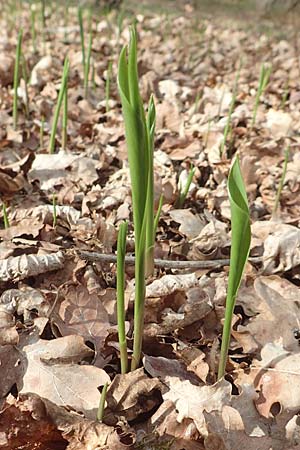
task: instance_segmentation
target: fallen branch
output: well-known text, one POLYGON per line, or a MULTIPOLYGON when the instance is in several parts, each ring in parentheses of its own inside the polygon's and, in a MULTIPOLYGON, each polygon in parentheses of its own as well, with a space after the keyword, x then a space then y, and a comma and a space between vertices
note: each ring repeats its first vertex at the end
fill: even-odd
MULTIPOLYGON (((173 269, 208 269, 221 267, 225 266, 229 266, 230 260, 226 259, 206 260, 207 261, 199 260, 195 261, 193 260, 179 261, 156 259, 154 259, 154 266, 159 267, 173 269)), ((94 252, 76 250, 77 255, 82 259, 92 262, 99 262, 116 263, 117 259, 117 256, 112 254, 105 254, 94 252)), ((125 256, 125 264, 130 265, 134 265, 135 261, 135 256, 125 256)), ((262 262, 262 257, 253 257, 248 260, 253 263, 258 263, 262 262)))

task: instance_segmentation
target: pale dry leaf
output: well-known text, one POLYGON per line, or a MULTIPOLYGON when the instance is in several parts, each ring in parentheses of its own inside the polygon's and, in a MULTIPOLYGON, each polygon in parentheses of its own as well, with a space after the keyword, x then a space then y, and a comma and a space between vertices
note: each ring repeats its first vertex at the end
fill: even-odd
POLYGON ((13 282, 21 280, 30 277, 56 270, 62 269, 64 265, 64 257, 62 252, 60 251, 51 254, 39 255, 34 254, 30 255, 24 255, 13 257, 12 256, 4 260, 0 260, 0 282, 12 281, 13 282))
POLYGON ((199 286, 199 281, 195 273, 190 274, 176 275, 165 275, 159 279, 155 280, 149 285, 146 288, 146 298, 152 298, 160 297, 172 294, 176 291, 184 291, 189 289, 193 287, 199 286))
POLYGON ((275 109, 270 108, 266 115, 267 120, 266 127, 270 129, 273 139, 279 139, 287 136, 292 124, 292 117, 289 113, 278 110, 273 110, 275 109))
POLYGON ((34 393, 55 403, 58 405, 69 406, 78 411, 84 413, 86 417, 93 419, 96 417, 97 409, 99 405, 100 393, 97 388, 110 380, 109 376, 101 369, 87 365, 78 365, 78 362, 91 355, 91 349, 84 344, 84 339, 79 336, 68 336, 48 341, 39 339, 35 332, 22 339, 19 346, 22 348, 22 362, 25 372, 20 389, 20 393, 34 393))
POLYGON ((198 215, 193 214, 190 210, 186 209, 177 209, 169 211, 170 217, 175 221, 180 224, 179 231, 190 239, 196 238, 199 235, 205 224, 198 215))
POLYGON ((11 240, 22 235, 31 236, 35 239, 39 234, 44 225, 38 218, 24 218, 21 222, 16 225, 12 225, 4 230, 0 230, 0 237, 4 240, 11 240))

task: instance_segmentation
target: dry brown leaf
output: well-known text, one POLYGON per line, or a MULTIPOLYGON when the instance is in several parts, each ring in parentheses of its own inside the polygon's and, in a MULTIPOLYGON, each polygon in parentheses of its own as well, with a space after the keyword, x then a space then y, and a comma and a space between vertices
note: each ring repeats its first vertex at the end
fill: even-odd
POLYGON ((68 336, 48 341, 40 339, 34 332, 21 340, 20 345, 22 349, 22 365, 25 373, 20 388, 20 393, 34 393, 51 401, 59 405, 68 406, 84 414, 88 418, 95 419, 100 398, 100 393, 97 388, 110 380, 109 376, 101 369, 87 365, 78 365, 78 362, 92 355, 92 350, 84 344, 84 339, 80 336, 68 336))
POLYGON ((157 378, 148 378, 145 374, 143 368, 141 368, 124 375, 116 375, 108 389, 106 398, 107 406, 105 410, 105 417, 106 423, 116 423, 120 416, 125 417, 127 421, 131 421, 137 419, 144 414, 151 411, 161 403, 161 384, 157 378))
POLYGON ((96 294, 90 294, 85 286, 72 284, 64 287, 61 293, 63 299, 57 308, 57 315, 55 319, 55 323, 62 335, 77 334, 83 337, 94 345, 96 353, 94 363, 97 367, 102 367, 104 360, 102 353, 103 346, 111 328, 114 328, 109 322, 108 313, 101 301, 101 297, 96 294))

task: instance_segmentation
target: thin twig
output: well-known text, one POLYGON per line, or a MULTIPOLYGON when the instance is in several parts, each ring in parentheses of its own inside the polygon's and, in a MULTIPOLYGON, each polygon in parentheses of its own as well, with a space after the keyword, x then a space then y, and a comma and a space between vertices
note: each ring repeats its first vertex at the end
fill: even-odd
MULTIPOLYGON (((154 259, 154 266, 159 267, 173 269, 207 269, 221 267, 225 266, 229 266, 230 260, 226 259, 206 260, 207 261, 200 260, 194 261, 190 260, 182 261, 165 260, 159 259, 154 259)), ((101 254, 103 253, 76 250, 76 252, 81 259, 92 262, 99 262, 116 263, 117 259, 117 256, 112 254, 101 254)), ((130 265, 134 265, 135 261, 135 256, 125 256, 125 264, 130 265)), ((248 260, 253 263, 262 263, 262 257, 253 257, 248 260)))

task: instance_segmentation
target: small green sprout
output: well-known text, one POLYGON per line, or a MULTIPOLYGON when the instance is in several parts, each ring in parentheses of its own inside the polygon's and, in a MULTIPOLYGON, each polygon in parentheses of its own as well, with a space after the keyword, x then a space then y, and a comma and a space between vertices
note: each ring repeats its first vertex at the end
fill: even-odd
POLYGON ((66 58, 65 59, 62 78, 61 85, 59 93, 53 121, 52 127, 49 144, 49 153, 54 153, 55 147, 55 139, 58 121, 60 111, 65 93, 65 91, 67 86, 69 67, 69 60, 70 59, 66 58))
POLYGON ((25 114, 26 118, 29 118, 29 104, 28 85, 28 73, 26 61, 23 55, 21 55, 21 63, 22 73, 22 77, 24 81, 25 97, 24 102, 25 114))
POLYGON ((64 92, 63 101, 63 109, 62 128, 62 149, 65 150, 66 150, 67 146, 68 135, 67 134, 68 114, 68 84, 66 83, 64 92))
POLYGON ((239 80, 242 61, 240 60, 239 66, 236 74, 232 98, 229 109, 226 125, 224 131, 224 133, 222 143, 220 149, 220 154, 221 158, 223 157, 226 143, 229 131, 230 131, 231 125, 231 119, 233 111, 235 106, 237 94, 239 80))
POLYGON ((32 2, 32 0, 31 0, 30 5, 30 15, 31 33, 32 40, 33 50, 35 54, 37 52, 36 39, 36 32, 35 23, 36 13, 35 6, 32 2))
POLYGON ((84 68, 84 95, 86 100, 88 96, 89 79, 90 67, 91 52, 92 46, 92 40, 93 36, 92 32, 92 28, 90 27, 89 37, 87 54, 85 63, 84 68))
POLYGON ((176 202, 176 207, 178 208, 182 208, 188 193, 195 173, 195 168, 192 166, 189 172, 187 180, 184 188, 182 188, 181 183, 179 189, 179 194, 178 198, 176 202))
POLYGON ((19 78, 19 74, 20 62, 21 54, 22 36, 23 32, 21 28, 18 34, 17 44, 16 49, 16 56, 14 70, 14 86, 13 107, 13 125, 15 131, 17 129, 18 113, 18 96, 19 78))
POLYGON ((43 148, 44 144, 44 131, 45 123, 45 119, 44 114, 41 119, 40 132, 40 148, 43 148))
POLYGON ((97 415, 97 421, 102 422, 104 417, 104 413, 106 396, 108 385, 107 381, 103 386, 102 388, 99 405, 97 415))
POLYGON ((246 192, 239 164, 239 160, 236 158, 231 168, 228 180, 228 188, 231 210, 231 230, 232 237, 230 259, 230 265, 226 303, 225 316, 225 320, 223 330, 221 350, 218 374, 218 379, 222 378, 225 372, 231 333, 231 326, 234 308, 237 295, 246 263, 249 255, 251 238, 250 217, 246 192))
POLYGON ((117 250, 117 313, 118 333, 120 350, 121 370, 122 375, 128 371, 128 362, 127 345, 125 327, 125 305, 124 300, 125 278, 125 264, 126 242, 126 236, 128 227, 127 222, 121 223, 118 235, 117 250))
POLYGON ((85 45, 84 38, 83 19, 83 15, 82 6, 79 6, 78 9, 78 17, 80 32, 80 40, 81 44, 82 58, 83 71, 85 74, 85 60, 86 62, 85 55, 85 45))
POLYGON ((56 196, 57 195, 53 194, 52 199, 53 215, 53 227, 54 229, 57 225, 57 205, 56 196))
POLYGON ((4 224, 4 228, 7 229, 11 226, 10 225, 8 217, 5 203, 2 203, 3 220, 4 224))
POLYGON ((135 293, 134 316, 134 338, 131 370, 135 370, 139 365, 141 354, 144 320, 145 284, 145 275, 153 272, 153 255, 155 234, 154 223, 154 185, 153 162, 153 152, 155 121, 155 107, 152 95, 149 102, 147 117, 145 115, 143 104, 139 91, 137 64, 137 39, 135 27, 130 28, 130 41, 128 51, 128 60, 126 56, 127 49, 126 45, 120 53, 118 71, 118 83, 122 106, 125 125, 125 131, 128 153, 129 165, 132 189, 133 216, 135 237, 135 293))
POLYGON ((110 83, 112 72, 112 61, 109 61, 107 70, 106 85, 105 94, 106 92, 106 113, 108 113, 109 109, 110 88, 110 83))
POLYGON ((262 64, 260 72, 259 83, 258 89, 256 95, 254 108, 252 122, 251 127, 253 128, 256 122, 256 120, 257 112, 261 96, 264 92, 268 84, 271 73, 272 68, 271 66, 267 66, 264 64, 262 64))
POLYGON ((288 159, 289 157, 290 147, 289 145, 285 151, 285 157, 283 166, 282 175, 280 179, 274 205, 273 210, 272 216, 275 217, 277 214, 280 201, 280 198, 281 194, 284 184, 287 168, 288 159))

